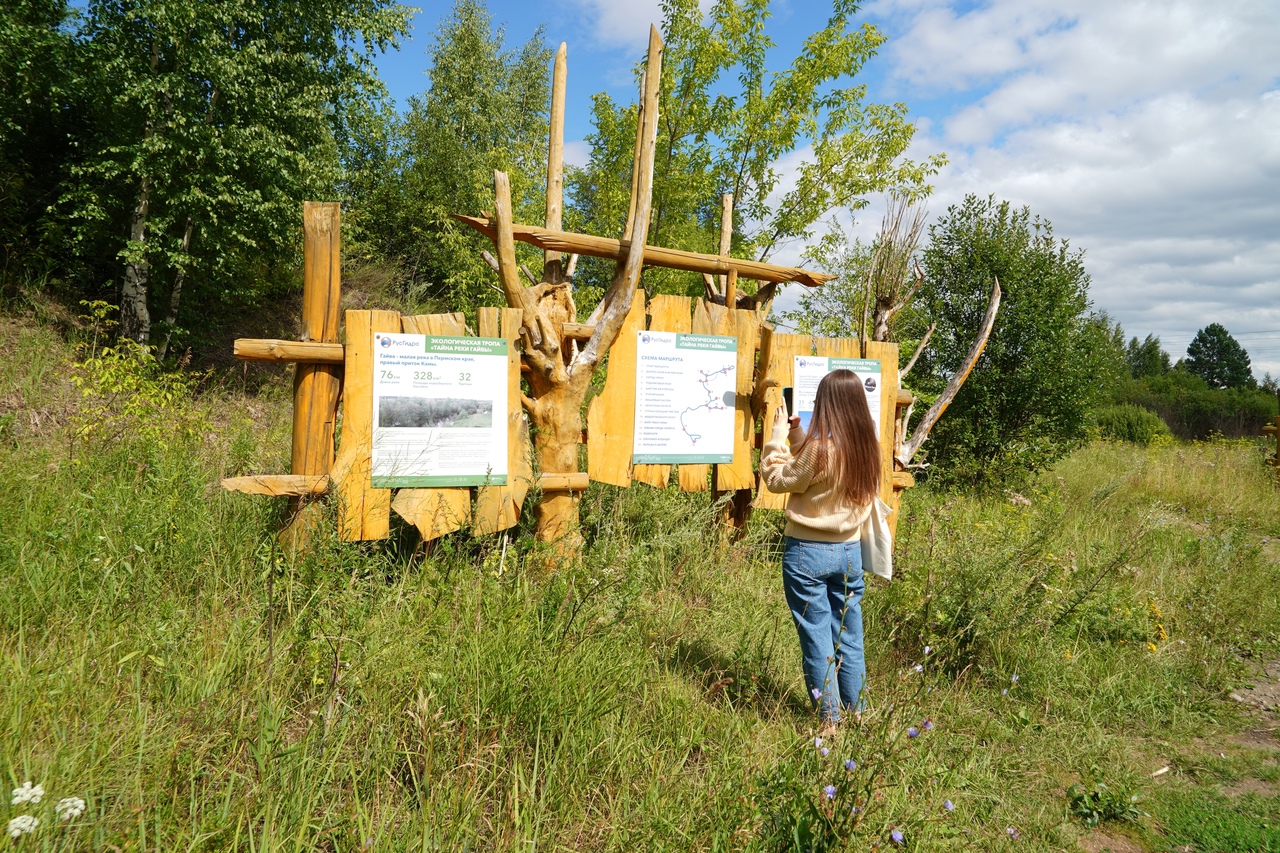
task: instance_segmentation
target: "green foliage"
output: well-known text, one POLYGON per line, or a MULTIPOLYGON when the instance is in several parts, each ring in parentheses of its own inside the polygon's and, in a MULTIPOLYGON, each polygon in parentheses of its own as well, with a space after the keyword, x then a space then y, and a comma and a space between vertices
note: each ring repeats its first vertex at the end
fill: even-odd
POLYGON ((1212 388, 1230 388, 1253 387, 1257 384, 1253 377, 1248 354, 1221 324, 1212 323, 1198 331, 1188 347, 1184 368, 1190 373, 1201 378, 1212 388))
MULTIPOLYGON (((734 255, 766 259, 787 242, 808 237, 818 219, 834 207, 862 208, 869 193, 892 190, 913 198, 928 193, 927 180, 945 160, 935 156, 920 164, 901 158, 915 133, 904 104, 865 104, 866 86, 851 83, 885 39, 872 24, 854 25, 857 3, 837 0, 824 27, 808 37, 800 54, 782 71, 767 69, 768 52, 774 45, 765 28, 770 14, 767 0, 715 3, 705 15, 695 0, 664 2, 662 89, 649 242, 694 251, 717 252, 721 193, 735 194, 734 255), (776 198, 782 182, 781 158, 806 148, 810 152, 799 165, 796 185, 776 198)), ((627 216, 636 121, 635 105, 619 105, 603 93, 594 97, 590 160, 585 169, 572 171, 568 181, 574 202, 567 214, 574 227, 604 236, 620 234, 627 216)), ((702 293, 701 280, 686 273, 654 271, 646 277, 646 288, 667 292, 702 293)), ((599 265, 586 265, 583 276, 598 286, 608 271, 599 265)))
POLYGON ((1169 428, 1159 416, 1150 410, 1131 404, 1120 404, 1099 408, 1095 414, 1101 437, 1145 445, 1173 438, 1169 428))
POLYGON ((65 0, 11 0, 0 7, 0 203, 0 287, 8 283, 21 266, 43 268, 52 260, 43 249, 44 232, 54 225, 46 211, 55 197, 65 158, 70 154, 69 136, 73 115, 64 107, 74 96, 71 60, 74 43, 65 26, 70 14, 65 0))
POLYGON ((1087 785, 1073 784, 1066 790, 1071 814, 1081 820, 1085 826, 1093 827, 1105 821, 1134 822, 1148 815, 1136 806, 1141 796, 1125 787, 1113 788, 1102 781, 1098 768, 1091 768, 1091 780, 1087 785))
POLYGON ((493 274, 480 255, 486 244, 472 229, 449 218, 452 213, 478 214, 493 207, 493 170, 505 170, 511 179, 516 221, 541 223, 544 217, 549 101, 549 51, 539 30, 517 50, 504 51, 505 29, 495 26, 479 0, 458 0, 449 16, 442 20, 427 50, 430 65, 427 91, 411 99, 404 117, 364 114, 356 137, 367 150, 354 150, 348 189, 354 199, 353 221, 370 251, 397 264, 406 287, 418 289, 453 309, 471 311, 476 306, 502 304, 502 296, 493 287, 493 274))
POLYGON ((120 338, 112 345, 104 345, 115 322, 111 316, 115 308, 102 301, 82 302, 89 312, 85 317, 93 330, 91 339, 80 346, 80 359, 74 363, 71 381, 83 396, 83 404, 72 419, 73 438, 91 453, 102 452, 116 445, 167 449, 172 445, 182 446, 203 433, 209 425, 202 412, 191 405, 191 396, 204 377, 182 371, 164 371, 151 348, 128 338, 120 338))
POLYGON ((1165 374, 1117 384, 1113 396, 1117 403, 1135 405, 1154 411, 1169 427, 1176 437, 1192 439, 1203 439, 1215 434, 1231 437, 1257 436, 1261 427, 1277 415, 1276 395, 1258 387, 1211 388, 1203 379, 1180 368, 1175 368, 1165 374))
MULTIPOLYGON (((185 3, 168 0, 92 0, 72 23, 64 23, 64 4, 32 1, 9 7, 0 21, 0 37, 18 49, 4 52, 22 67, 12 79, 29 97, 3 117, 5 177, 21 200, 10 208, 21 218, 27 247, 37 232, 49 258, 94 296, 122 275, 135 286, 120 302, 128 335, 145 340, 153 312, 167 340, 178 326, 192 326, 181 312, 190 305, 193 317, 224 300, 236 301, 287 275, 282 268, 297 257, 298 200, 330 195, 339 172, 333 135, 349 103, 381 94, 370 58, 406 29, 408 10, 387 0, 185 3), (24 181, 21 174, 38 171, 40 180, 24 181)), ((12 235, 19 226, 0 226, 12 235)))
POLYGON ((1023 208, 970 195, 930 227, 930 242, 924 253, 926 280, 920 294, 921 309, 940 324, 913 380, 924 390, 935 394, 960 366, 976 336, 995 277, 1004 291, 999 314, 983 355, 926 444, 935 479, 952 483, 987 484, 1016 479, 1050 464, 1083 440, 1091 409, 1105 396, 1122 366, 1116 344, 1117 330, 1104 315, 1091 315, 1083 256, 1055 237, 1051 225, 1023 208))
POLYGON ((1149 335, 1140 343, 1136 336, 1131 339, 1126 348, 1125 359, 1133 378, 1138 379, 1163 375, 1171 369, 1170 355, 1162 349, 1158 336, 1149 335))

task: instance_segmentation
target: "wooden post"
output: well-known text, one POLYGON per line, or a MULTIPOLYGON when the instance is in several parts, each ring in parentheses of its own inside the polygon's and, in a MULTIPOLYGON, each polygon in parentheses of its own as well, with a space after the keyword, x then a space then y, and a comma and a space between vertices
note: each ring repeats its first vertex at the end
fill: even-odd
MULTIPOLYGON (((552 86, 547 182, 545 228, 552 230, 560 230, 562 226, 563 182, 563 152, 566 80, 567 76, 566 59, 567 45, 561 42, 555 57, 552 86)), ((558 282, 564 279, 562 255, 559 250, 549 249, 544 252, 543 282, 558 282)))
MULTIPOLYGON (((340 207, 338 203, 305 202, 303 212, 304 242, 304 284, 301 339, 305 342, 337 343, 339 327, 340 277, 340 207)), ((334 427, 343 369, 337 364, 299 362, 295 371, 291 474, 312 476, 328 475, 334 459, 334 427)), ((294 516, 284 534, 286 541, 297 547, 299 537, 318 514, 319 507, 307 498, 295 497, 290 502, 294 516)))

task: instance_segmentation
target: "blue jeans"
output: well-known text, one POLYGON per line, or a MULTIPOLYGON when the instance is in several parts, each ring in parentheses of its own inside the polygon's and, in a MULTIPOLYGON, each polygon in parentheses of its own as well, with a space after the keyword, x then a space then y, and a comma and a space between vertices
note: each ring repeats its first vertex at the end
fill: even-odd
POLYGON ((865 590, 860 542, 828 543, 784 537, 783 582, 785 595, 799 635, 807 691, 817 706, 814 690, 820 691, 822 716, 826 720, 839 721, 841 706, 859 710, 865 677, 863 629, 860 601, 865 590))

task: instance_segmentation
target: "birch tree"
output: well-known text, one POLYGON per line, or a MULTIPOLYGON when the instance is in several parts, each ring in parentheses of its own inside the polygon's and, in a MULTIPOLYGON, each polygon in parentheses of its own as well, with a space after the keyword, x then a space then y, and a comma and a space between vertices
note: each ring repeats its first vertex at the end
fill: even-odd
POLYGON ((377 97, 382 91, 370 60, 376 52, 391 46, 407 27, 409 9, 388 0, 293 0, 267 3, 239 0, 205 3, 174 0, 90 0, 81 34, 83 75, 95 94, 96 116, 81 138, 82 158, 73 169, 64 199, 81 242, 88 243, 114 231, 124 236, 118 243, 122 334, 144 343, 152 338, 153 317, 162 317, 168 333, 179 324, 185 291, 196 282, 207 299, 252 291, 265 265, 291 256, 296 239, 299 199, 328 194, 338 178, 333 129, 350 100, 377 97))

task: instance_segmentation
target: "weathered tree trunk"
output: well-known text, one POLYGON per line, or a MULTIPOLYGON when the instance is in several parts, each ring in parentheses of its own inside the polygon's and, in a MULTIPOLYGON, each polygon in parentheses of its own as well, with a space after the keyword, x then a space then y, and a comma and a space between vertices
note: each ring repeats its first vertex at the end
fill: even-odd
MULTIPOLYGON (((542 473, 572 473, 578 471, 581 430, 581 408, 584 395, 571 386, 560 386, 535 400, 529 414, 535 431, 534 441, 542 473)), ((541 541, 556 543, 561 554, 570 555, 580 548, 583 541, 578 529, 578 515, 575 493, 568 491, 545 491, 535 513, 536 534, 541 541)))
MULTIPOLYGON (((581 408, 595 370, 621 330, 639 282, 650 215, 662 43, 656 28, 651 27, 648 61, 638 123, 633 178, 632 214, 624 238, 628 241, 609 288, 597 310, 593 333, 578 352, 563 334, 563 324, 574 320, 576 311, 568 283, 562 279, 560 256, 549 253, 544 257, 544 281, 530 288, 522 284, 514 249, 514 235, 509 181, 505 173, 495 171, 495 200, 492 237, 494 241, 499 278, 509 306, 523 310, 523 361, 527 365, 530 396, 521 400, 531 419, 542 473, 577 473, 581 426, 581 408)), ((544 492, 536 517, 536 534, 541 541, 552 543, 560 559, 571 559, 581 546, 575 493, 557 490, 544 492)), ((561 206, 559 171, 554 161, 549 163, 548 220, 555 223, 561 206)), ((564 50, 557 53, 552 116, 562 121, 563 110, 555 105, 564 95, 564 50)), ((563 126, 554 120, 551 127, 551 152, 560 152, 563 126)))
MULTIPOLYGON (((159 348, 156 358, 163 360, 168 352, 176 323, 185 277, 185 267, 179 267, 175 275, 174 282, 170 296, 168 312, 165 319, 166 328, 164 341, 159 348)), ((189 215, 186 220, 181 246, 182 255, 187 255, 190 247, 193 231, 193 218, 189 215)))
POLYGON ((148 295, 150 275, 150 267, 144 256, 151 189, 151 178, 145 175, 142 179, 137 203, 131 220, 130 241, 135 257, 126 263, 121 294, 120 316, 121 331, 124 336, 141 343, 148 342, 150 334, 150 317, 148 307, 148 295))

